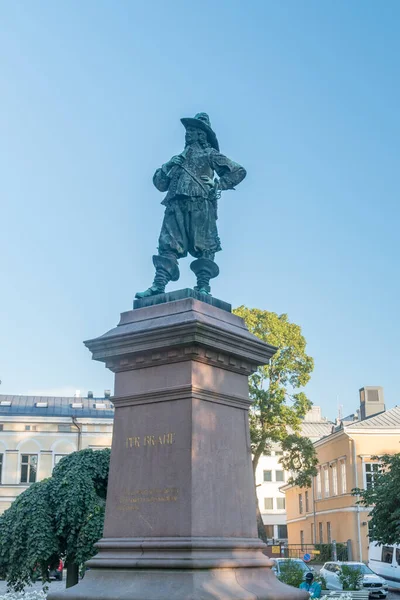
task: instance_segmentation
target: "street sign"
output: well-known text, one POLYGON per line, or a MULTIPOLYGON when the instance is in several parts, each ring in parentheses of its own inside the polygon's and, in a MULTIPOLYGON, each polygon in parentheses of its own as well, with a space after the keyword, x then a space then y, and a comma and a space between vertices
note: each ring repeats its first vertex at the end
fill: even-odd
POLYGON ((318 555, 320 554, 320 550, 313 550, 313 554, 318 555))
POLYGON ((311 559, 311 558, 310 554, 306 553, 303 557, 304 562, 306 562, 306 563, 310 561, 311 559))
POLYGON ((280 554, 280 546, 274 545, 276 546, 272 546, 272 554, 280 554))

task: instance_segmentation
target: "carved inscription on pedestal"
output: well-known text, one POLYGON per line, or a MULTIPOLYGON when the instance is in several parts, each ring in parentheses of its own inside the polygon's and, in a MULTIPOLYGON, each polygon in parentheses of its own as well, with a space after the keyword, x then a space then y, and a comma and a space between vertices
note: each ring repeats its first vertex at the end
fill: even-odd
MULTIPOLYGON (((126 490, 119 496, 117 509, 120 511, 139 511, 146 507, 156 503, 169 503, 178 501, 179 491, 177 487, 163 487, 159 488, 133 490, 126 490)), ((164 448, 171 447, 175 442, 175 432, 168 432, 166 433, 157 434, 133 435, 125 438, 124 446, 126 450, 140 453, 149 450, 153 452, 159 449, 162 453, 164 448)))
POLYGON ((138 448, 145 447, 168 446, 174 444, 175 440, 175 433, 170 432, 159 435, 150 435, 127 437, 125 443, 126 448, 138 448))
POLYGON ((176 502, 178 500, 179 492, 178 488, 168 487, 167 488, 138 490, 133 492, 125 492, 119 499, 118 510, 124 511, 135 510, 140 510, 145 504, 152 503, 176 502))

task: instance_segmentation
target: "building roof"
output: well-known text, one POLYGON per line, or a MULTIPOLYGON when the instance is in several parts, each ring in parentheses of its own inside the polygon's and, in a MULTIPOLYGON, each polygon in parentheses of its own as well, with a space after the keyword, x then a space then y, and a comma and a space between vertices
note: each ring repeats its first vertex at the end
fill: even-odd
POLYGON ((303 421, 301 428, 301 435, 312 439, 315 438, 319 439, 328 435, 331 434, 334 424, 328 421, 322 422, 311 422, 303 421))
POLYGON ((306 414, 301 424, 301 434, 303 437, 307 437, 311 439, 311 441, 316 441, 330 434, 335 423, 330 422, 326 417, 322 417, 321 407, 314 405, 306 414))
POLYGON ((35 396, 5 395, 0 395, 0 418, 6 416, 64 417, 77 417, 75 418, 88 417, 111 419, 114 417, 114 407, 111 401, 105 398, 58 397, 35 396))
POLYGON ((344 429, 362 429, 366 430, 371 429, 386 429, 391 428, 396 429, 400 428, 400 406, 395 406, 395 407, 386 411, 382 412, 377 415, 372 416, 368 418, 345 425, 344 424, 344 429))

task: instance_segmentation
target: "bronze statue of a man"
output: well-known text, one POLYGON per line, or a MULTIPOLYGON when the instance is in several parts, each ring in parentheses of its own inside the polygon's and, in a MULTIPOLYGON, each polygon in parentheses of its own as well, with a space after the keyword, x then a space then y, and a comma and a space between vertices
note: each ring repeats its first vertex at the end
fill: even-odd
POLYGON ((188 253, 196 259, 190 266, 197 278, 197 284, 194 289, 203 294, 210 294, 210 279, 218 275, 219 269, 214 261, 215 253, 221 250, 217 227, 217 203, 222 191, 232 189, 243 180, 246 175, 245 169, 219 152, 219 144, 206 113, 199 113, 193 118, 180 119, 186 130, 184 151, 171 159, 155 172, 153 182, 157 190, 168 193, 162 202, 166 207, 164 218, 159 238, 158 255, 152 256, 156 272, 152 286, 145 291, 136 293, 137 299, 163 293, 168 282, 179 280, 178 259, 185 257, 188 253), (220 179, 214 177, 215 172, 220 179))

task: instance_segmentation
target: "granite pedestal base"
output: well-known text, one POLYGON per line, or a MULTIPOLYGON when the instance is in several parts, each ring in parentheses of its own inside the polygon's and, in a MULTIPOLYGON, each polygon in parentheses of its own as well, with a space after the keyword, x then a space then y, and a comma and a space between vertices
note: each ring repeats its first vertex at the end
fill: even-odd
POLYGON ((103 539, 97 544, 98 554, 87 564, 90 568, 82 582, 67 591, 49 594, 49 600, 73 599, 114 600, 208 600, 216 599, 271 600, 308 599, 308 593, 282 585, 270 569, 271 561, 263 553, 264 544, 257 538, 255 499, 248 421, 248 377, 259 365, 267 363, 275 350, 249 333, 241 319, 228 311, 184 294, 182 299, 158 303, 123 313, 117 327, 99 338, 86 342, 95 360, 103 361, 115 374, 115 416, 105 522, 103 539))
POLYGON ((83 580, 77 585, 62 593, 52 593, 47 597, 51 600, 58 598, 74 598, 78 600, 92 599, 97 600, 204 600, 292 600, 306 600, 310 597, 306 592, 290 587, 279 582, 270 568, 230 568, 185 570, 171 569, 144 570, 134 569, 95 570, 88 571, 83 580))

